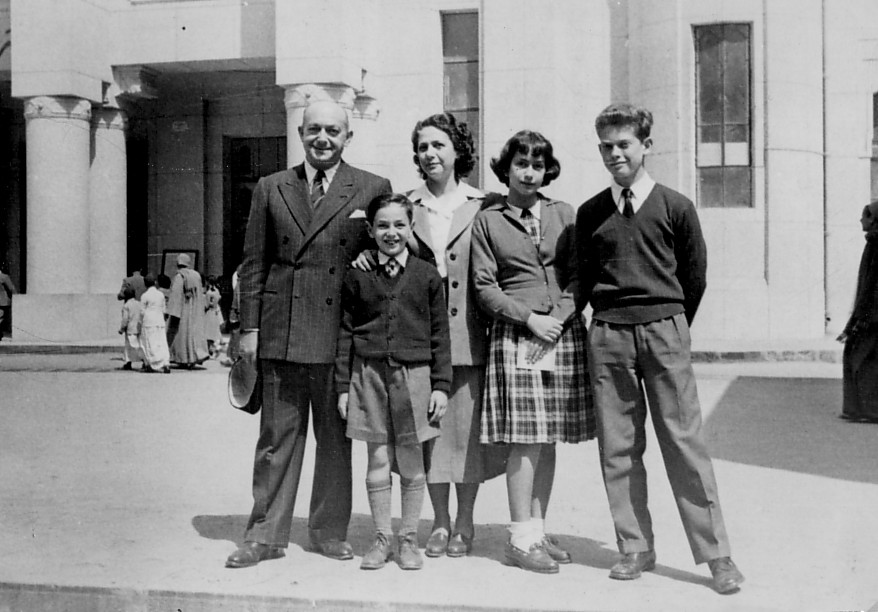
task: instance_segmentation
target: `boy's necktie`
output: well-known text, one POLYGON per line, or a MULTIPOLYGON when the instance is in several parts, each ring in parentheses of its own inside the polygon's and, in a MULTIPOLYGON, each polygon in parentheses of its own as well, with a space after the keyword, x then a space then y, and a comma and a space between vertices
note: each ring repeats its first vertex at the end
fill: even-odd
POLYGON ((540 237, 539 222, 529 209, 523 209, 521 215, 520 219, 527 231, 534 245, 539 249, 540 241, 540 237))
POLYGON ((384 265, 385 271, 390 278, 394 278, 398 274, 400 267, 399 262, 394 258, 390 258, 384 265))
POLYGON ((323 183, 325 176, 324 170, 317 170, 317 171, 312 182, 310 193, 310 197, 312 208, 316 208, 324 196, 325 194, 323 183))
POLYGON ((621 193, 624 203, 623 210, 623 214, 626 218, 630 219, 634 216, 634 212, 632 202, 631 200, 632 192, 629 188, 624 188, 621 193))

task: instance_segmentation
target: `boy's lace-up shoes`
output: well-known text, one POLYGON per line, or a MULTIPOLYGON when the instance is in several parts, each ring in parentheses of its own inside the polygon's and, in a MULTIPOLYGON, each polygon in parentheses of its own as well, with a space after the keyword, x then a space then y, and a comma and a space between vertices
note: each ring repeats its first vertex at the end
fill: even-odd
POLYGON ((396 558, 397 563, 402 570, 420 570, 423 566, 423 559, 418 549, 417 534, 411 533, 399 536, 399 549, 396 558))
POLYGON ((375 541, 370 549, 363 557, 361 562, 360 569, 369 570, 382 568, 387 564, 385 563, 393 557, 393 550, 389 540, 385 534, 378 532, 375 541))

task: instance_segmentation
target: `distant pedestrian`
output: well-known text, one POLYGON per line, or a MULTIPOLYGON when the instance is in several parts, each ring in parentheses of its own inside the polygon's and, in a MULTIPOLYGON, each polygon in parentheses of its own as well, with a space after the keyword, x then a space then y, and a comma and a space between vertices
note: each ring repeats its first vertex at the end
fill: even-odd
POLYGON ((119 333, 124 337, 123 361, 122 370, 132 370, 132 364, 134 360, 142 360, 140 344, 141 304, 134 298, 135 293, 133 288, 125 285, 120 292, 123 297, 124 303, 122 307, 121 322, 119 333))
POLYGON ((418 570, 424 564, 418 548, 417 530, 426 489, 423 443, 439 435, 439 424, 446 410, 452 374, 449 326, 442 279, 433 265, 409 255, 407 247, 412 231, 412 203, 402 194, 376 196, 368 205, 367 216, 372 236, 378 245, 377 266, 368 273, 352 267, 347 271, 341 290, 342 321, 338 337, 335 373, 339 413, 347 422, 347 437, 367 442, 368 464, 366 488, 376 532, 374 544, 361 561, 361 569, 379 569, 394 555, 401 569, 418 570), (399 467, 402 515, 398 546, 394 548, 391 520, 391 467, 395 462, 399 467))
POLYGON ((594 437, 595 430, 585 350, 586 332, 583 318, 575 306, 577 278, 573 231, 575 212, 569 204, 547 198, 538 191, 558 177, 561 168, 548 139, 536 132, 522 129, 507 141, 498 157, 491 161, 491 168, 508 190, 508 196, 488 195, 489 203, 476 215, 472 235, 472 274, 479 305, 493 319, 481 422, 481 443, 509 446, 506 475, 511 520, 504 562, 537 573, 558 573, 560 563, 571 563, 571 556, 544 528, 555 475, 557 442, 577 443, 594 437))
POLYGON ((11 279, 8 274, 8 269, 5 262, 0 262, 0 340, 2 340, 4 334, 9 326, 9 312, 11 311, 12 297, 16 291, 11 279))
POLYGON ((148 273, 144 278, 146 289, 141 298, 141 333, 140 340, 147 372, 154 372, 169 373, 170 356, 166 337, 165 310, 165 295, 155 286, 156 278, 148 273))
POLYGON ((170 349, 171 361, 191 369, 205 361, 209 356, 208 347, 204 332, 204 296, 201 275, 190 268, 191 258, 182 252, 177 259, 178 270, 173 279, 167 307, 168 321, 168 344, 170 349))
POLYGON ((117 299, 124 302, 124 289, 127 287, 131 288, 134 292, 134 299, 139 301, 145 289, 144 278, 140 269, 135 269, 130 276, 123 279, 122 285, 118 294, 117 295, 117 299))
POLYGON ((166 323, 168 319, 168 314, 167 310, 171 291, 171 286, 172 282, 170 277, 162 273, 156 277, 156 289, 161 292, 165 300, 164 316, 166 323))
POLYGON ((591 303, 593 315, 588 334, 588 354, 597 418, 602 469, 619 550, 624 557, 611 568, 610 579, 633 580, 656 565, 651 517, 647 505, 647 482, 643 459, 646 446, 645 422, 648 406, 671 486, 695 562, 709 564, 715 590, 723 594, 737 591, 745 578, 732 561, 712 464, 702 433, 702 417, 691 360, 689 328, 706 289, 707 251, 694 203, 681 194, 653 181, 644 164, 653 143, 650 136, 653 119, 651 112, 625 103, 606 107, 595 120, 600 155, 614 182, 579 207, 576 222, 576 246, 579 263, 579 308, 591 303))
POLYGON ((215 276, 206 276, 204 287, 205 304, 204 323, 204 331, 208 346, 208 350, 211 358, 215 358, 219 350, 222 339, 222 333, 221 329, 224 322, 220 306, 221 294, 217 284, 217 280, 215 276))
POLYGON ((840 417, 845 420, 878 422, 878 200, 864 207, 861 220, 866 242, 860 261, 853 311, 847 324, 837 339, 845 344, 843 354, 843 408, 840 417))
POLYGON ((239 275, 241 266, 239 265, 233 274, 231 281, 233 293, 227 324, 227 330, 229 334, 229 340, 226 351, 226 356, 221 360, 222 365, 231 366, 239 358, 240 335, 240 300, 239 275))

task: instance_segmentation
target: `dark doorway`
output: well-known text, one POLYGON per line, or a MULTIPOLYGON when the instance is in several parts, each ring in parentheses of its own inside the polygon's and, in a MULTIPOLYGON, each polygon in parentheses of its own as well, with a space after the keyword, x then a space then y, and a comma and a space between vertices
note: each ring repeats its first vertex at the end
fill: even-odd
POLYGON ((224 257, 223 268, 225 277, 230 278, 241 261, 247 222, 249 214, 252 193, 259 179, 286 168, 286 137, 240 138, 225 137, 224 142, 224 188, 223 247, 224 257))

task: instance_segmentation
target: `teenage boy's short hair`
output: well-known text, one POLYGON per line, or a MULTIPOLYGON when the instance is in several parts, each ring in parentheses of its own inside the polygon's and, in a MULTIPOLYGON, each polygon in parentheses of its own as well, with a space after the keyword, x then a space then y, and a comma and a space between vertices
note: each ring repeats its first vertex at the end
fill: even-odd
POLYGON ((123 299, 126 301, 135 297, 135 292, 133 288, 127 285, 126 285, 122 291, 123 299))
POLYGON ((156 277, 152 274, 146 274, 144 277, 144 285, 147 287, 152 287, 156 285, 156 277))
POLYGON ((499 156, 491 160, 490 167, 501 182, 505 185, 509 186, 509 172, 513 160, 516 154, 529 155, 536 157, 542 156, 545 164, 545 173, 542 186, 546 186, 560 175, 560 162, 554 157, 552 143, 539 132, 528 130, 521 130, 512 136, 505 144, 499 156))
POLYGON ((595 130, 599 132, 607 127, 625 127, 629 126, 633 128, 638 139, 643 141, 650 136, 653 123, 653 115, 648 109, 627 103, 619 103, 608 106, 600 112, 595 121, 595 130))
POLYGON ((366 215, 369 223, 373 225, 376 214, 379 210, 394 204, 402 206, 405 210, 410 223, 413 219, 413 204, 405 195, 396 193, 378 195, 371 200, 367 208, 366 215))

